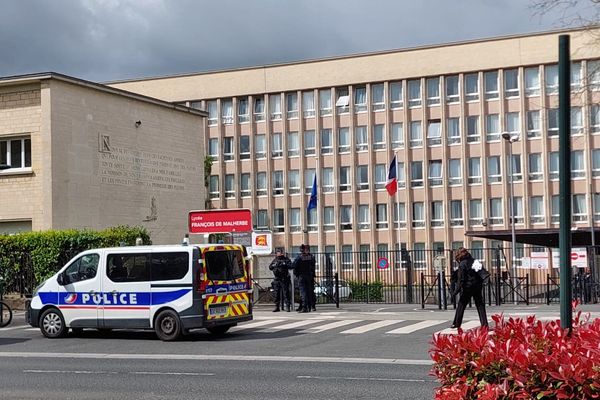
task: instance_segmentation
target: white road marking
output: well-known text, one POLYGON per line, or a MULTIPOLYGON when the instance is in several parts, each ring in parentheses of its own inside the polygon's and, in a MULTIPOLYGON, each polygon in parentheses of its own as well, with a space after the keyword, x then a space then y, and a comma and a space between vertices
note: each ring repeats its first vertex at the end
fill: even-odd
POLYGON ((174 375, 197 376, 214 376, 214 373, 205 373, 183 372, 166 372, 144 371, 125 372, 113 371, 102 371, 60 370, 23 370, 24 373, 35 373, 58 374, 123 374, 146 375, 174 375))
POLYGON ((293 329, 311 324, 315 324, 316 323, 321 322, 324 320, 314 319, 308 319, 306 320, 297 321, 295 322, 286 324, 273 327, 267 327, 266 329, 258 331, 259 332, 269 332, 293 329))
POLYGON ((391 331, 386 332, 386 334, 407 334, 412 333, 418 330, 441 324, 449 321, 445 320, 424 320, 426 321, 421 321, 410 325, 398 328, 391 331))
MULTIPOLYGON (((280 312, 279 314, 275 315, 263 316, 259 316, 254 318, 254 321, 271 320, 280 320, 287 317, 286 312, 285 314, 280 312)), ((293 314, 289 314, 290 316, 293 314)))
POLYGON ((119 354, 97 353, 61 353, 39 352, 0 352, 0 358, 30 358, 53 359, 57 358, 66 359, 100 359, 149 360, 179 360, 202 361, 258 361, 291 362, 326 363, 375 364, 408 365, 424 365, 428 366, 433 364, 432 360, 428 359, 405 359, 381 358, 328 357, 275 356, 211 355, 171 354, 119 354))
POLYGON ((203 373, 181 372, 159 372, 145 371, 141 371, 139 372, 129 372, 130 374, 139 375, 176 375, 197 376, 213 376, 216 374, 212 373, 203 373))
POLYGON ((36 373, 59 374, 118 374, 118 372, 110 371, 87 371, 67 370, 23 370, 24 373, 36 373))
POLYGON ((343 334, 358 334, 370 331, 381 328, 387 326, 403 322, 403 320, 382 320, 351 329, 341 332, 343 334))
POLYGON ((241 325, 231 328, 237 330, 247 329, 251 329, 277 323, 279 322, 283 322, 286 320, 280 319, 270 319, 268 320, 262 320, 249 323, 245 323, 241 325))
POLYGON ((333 329, 351 324, 356 323, 363 321, 364 320, 339 320, 341 321, 332 322, 324 325, 308 328, 307 329, 300 332, 301 333, 319 333, 324 331, 333 329))
POLYGON ((375 381, 380 381, 403 382, 437 382, 434 380, 415 379, 399 378, 380 378, 358 377, 332 377, 310 376, 297 376, 296 379, 304 379, 327 380, 352 380, 375 381))
MULTIPOLYGON (((463 331, 481 326, 478 320, 472 320, 474 321, 470 321, 463 323, 461 327, 463 331)), ((456 329, 449 328, 442 330, 435 333, 442 334, 455 334, 459 331, 456 329)))

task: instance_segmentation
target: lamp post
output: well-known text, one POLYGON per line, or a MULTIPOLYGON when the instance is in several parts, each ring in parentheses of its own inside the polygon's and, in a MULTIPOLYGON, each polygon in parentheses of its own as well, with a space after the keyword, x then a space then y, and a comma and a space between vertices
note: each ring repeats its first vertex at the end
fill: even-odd
POLYGON ((515 292, 516 288, 516 244, 515 223, 514 219, 515 215, 514 204, 514 180, 512 144, 519 140, 519 136, 515 135, 514 136, 503 132, 502 137, 509 145, 509 165, 510 171, 509 175, 510 183, 510 216, 511 228, 512 252, 511 274, 515 281, 515 288, 512 290, 514 303, 517 304, 517 297, 515 292))

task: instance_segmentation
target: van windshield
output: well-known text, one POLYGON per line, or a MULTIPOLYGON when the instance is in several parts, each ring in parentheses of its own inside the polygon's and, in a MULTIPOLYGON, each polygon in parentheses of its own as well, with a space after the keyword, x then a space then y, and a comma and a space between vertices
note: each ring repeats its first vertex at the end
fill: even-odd
POLYGON ((209 251, 204 254, 207 271, 209 280, 223 281, 234 280, 244 277, 243 258, 241 251, 237 250, 220 250, 218 251, 209 251))

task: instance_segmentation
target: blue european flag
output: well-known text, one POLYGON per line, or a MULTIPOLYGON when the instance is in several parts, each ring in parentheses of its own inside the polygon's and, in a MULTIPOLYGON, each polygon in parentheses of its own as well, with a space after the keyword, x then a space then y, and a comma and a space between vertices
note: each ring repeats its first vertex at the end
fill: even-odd
POLYGON ((315 172, 311 193, 310 198, 307 208, 308 212, 309 211, 314 208, 317 208, 317 176, 315 172))

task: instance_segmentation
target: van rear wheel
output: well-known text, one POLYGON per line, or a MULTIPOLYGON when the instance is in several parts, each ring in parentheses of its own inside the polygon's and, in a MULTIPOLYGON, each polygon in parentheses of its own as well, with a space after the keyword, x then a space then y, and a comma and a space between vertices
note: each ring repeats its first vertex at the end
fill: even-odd
POLYGON ((228 332, 228 330, 233 326, 231 325, 218 325, 220 326, 208 327, 206 328, 208 332, 209 332, 213 335, 217 336, 221 336, 228 332))
POLYGON ((66 336, 68 332, 68 328, 65 326, 65 322, 63 316, 58 310, 54 308, 50 308, 43 312, 40 318, 39 326, 42 333, 45 337, 50 338, 60 338, 66 336))
POLYGON ((182 333, 182 329, 181 322, 176 312, 169 310, 164 310, 157 315, 155 322, 155 331, 157 335, 161 340, 166 341, 172 341, 176 340, 180 337, 182 333))

